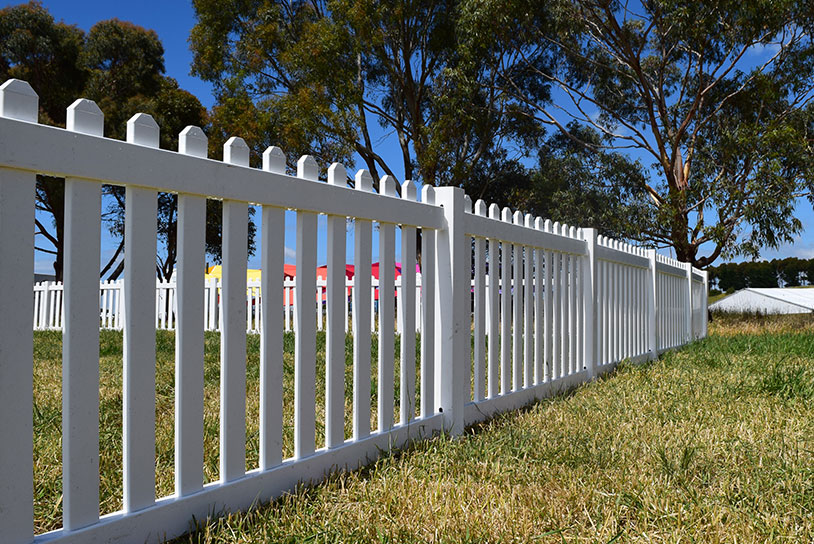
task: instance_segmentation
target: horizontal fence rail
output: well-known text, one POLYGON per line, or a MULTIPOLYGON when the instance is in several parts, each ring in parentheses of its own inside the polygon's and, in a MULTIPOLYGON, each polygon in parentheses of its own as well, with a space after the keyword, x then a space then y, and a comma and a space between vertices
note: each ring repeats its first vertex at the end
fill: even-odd
POLYGON ((383 452, 442 431, 458 435, 466 425, 591 380, 625 360, 642 361, 706 335, 707 273, 639 247, 598 236, 596 230, 575 228, 470 199, 458 188, 417 187, 407 180, 398 195, 394 178, 383 176, 375 193, 370 173, 360 169, 351 188, 343 165, 328 167, 326 184, 313 157, 302 156, 291 176, 280 148, 266 149, 261 169, 249 168, 249 147, 238 137, 226 141, 223 161, 208 160, 206 135, 195 126, 180 133, 178 153, 157 149, 159 129, 152 117, 140 113, 128 121, 126 142, 102 137, 102 113, 92 101, 79 99, 69 107, 66 130, 37 124, 38 98, 27 83, 11 79, 0 87, 0 393, 0 436, 15 437, 0 444, 0 531, 4 543, 159 542, 190 530, 190 520, 248 507, 292 489, 299 482, 316 482, 334 470, 362 467, 383 452), (38 534, 34 526, 33 446, 32 328, 62 330, 62 528, 38 534), (106 514, 100 505, 100 328, 122 330, 122 510, 106 514), (65 283, 33 283, 35 188, 37 173, 65 178, 65 283), (157 329, 175 330, 174 494, 156 497, 156 335, 157 329), (123 281, 98 283, 102 184, 125 187, 125 268, 123 281), (220 331, 218 480, 204 482, 204 333, 220 331), (156 202, 159 191, 178 194, 177 277, 173 282, 155 282, 156 202), (223 201, 223 279, 203 279, 206 198, 223 201), (247 445, 247 332, 260 335, 259 443, 247 445), (293 454, 286 457, 283 445, 283 345, 293 331, 293 454), (262 280, 246 281, 248 206, 260 206, 259 242, 262 280), (296 278, 284 278, 286 209, 296 213, 296 278), (366 274, 346 278, 346 254, 352 254, 355 270, 371 270, 373 255, 379 255, 379 280, 366 274), (316 274, 319 240, 328 240, 326 277, 316 274), (325 331, 324 368, 316 363, 318 331, 325 331), (247 448, 255 448, 257 464, 247 467, 247 448), (346 379, 346 343, 352 366, 346 379), (317 413, 316 398, 324 399, 324 412, 317 413))

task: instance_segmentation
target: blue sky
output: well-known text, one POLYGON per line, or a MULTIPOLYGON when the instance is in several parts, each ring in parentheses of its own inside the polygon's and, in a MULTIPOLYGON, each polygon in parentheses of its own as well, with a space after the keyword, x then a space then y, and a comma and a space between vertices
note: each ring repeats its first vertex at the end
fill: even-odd
MULTIPOLYGON (((135 2, 127 2, 96 0, 42 0, 43 4, 57 20, 76 25, 86 31, 96 22, 112 18, 125 20, 156 31, 164 47, 166 74, 176 79, 181 87, 195 94, 207 109, 214 104, 211 85, 189 74, 192 57, 188 41, 189 32, 196 22, 191 2, 184 0, 143 0, 135 2)), ((793 244, 784 246, 776 250, 765 250, 761 256, 767 259, 795 256, 803 258, 814 258, 814 211, 808 200, 799 200, 797 208, 798 216, 803 222, 804 230, 793 244)), ((396 158, 400 155, 395 139, 386 134, 377 134, 380 141, 379 153, 396 158)), ((38 253, 36 267, 38 272, 50 273, 50 258, 38 253)), ((288 247, 293 247, 293 217, 287 221, 286 243, 288 247)), ((111 240, 103 240, 103 253, 112 253, 111 240)), ((403 172, 399 172, 400 160, 389 161, 395 167, 397 176, 402 180, 403 172)), ((320 261, 324 261, 324 235, 320 241, 320 261)), ((257 257, 250 260, 250 266, 257 266, 258 261, 257 257)), ((292 261, 293 250, 288 249, 287 260, 292 261)), ((349 237, 349 258, 353 240, 349 237)), ((3 5, 12 5, 18 2, 7 2, 3 5)), ((347 165, 351 170, 354 165, 347 165)))

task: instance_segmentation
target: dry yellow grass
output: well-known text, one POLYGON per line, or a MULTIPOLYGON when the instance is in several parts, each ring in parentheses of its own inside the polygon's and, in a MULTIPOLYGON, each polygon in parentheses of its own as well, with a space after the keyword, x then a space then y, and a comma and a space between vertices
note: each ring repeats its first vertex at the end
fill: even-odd
POLYGON ((613 377, 580 388, 567 396, 544 401, 470 429, 463 439, 440 437, 383 459, 368 469, 335 477, 325 484, 296 492, 252 512, 215 520, 179 542, 569 542, 812 542, 814 536, 814 323, 812 317, 714 322, 710 339, 642 366, 623 365, 613 377))
MULTIPOLYGON (((363 470, 335 476, 320 486, 305 488, 249 512, 209 521, 178 542, 202 543, 327 542, 814 542, 814 319, 810 315, 784 318, 719 318, 711 324, 711 338, 642 366, 622 365, 614 375, 557 398, 546 400, 467 430, 463 438, 438 437, 382 459, 363 470)), ((37 333, 34 352, 38 354, 36 434, 38 530, 59 525, 59 334, 37 333)), ((106 512, 119 508, 121 443, 120 335, 103 333, 102 441, 103 453, 102 495, 106 512)), ((159 495, 172 490, 172 335, 160 332, 158 374, 159 495)), ((207 335, 207 478, 217 478, 217 335, 207 335)), ((248 466, 256 465, 256 381, 257 347, 250 338, 248 382, 248 466)), ((291 449, 290 409, 292 388, 286 385, 286 451, 291 449)), ((291 359, 286 357, 286 375, 291 374, 291 359)))

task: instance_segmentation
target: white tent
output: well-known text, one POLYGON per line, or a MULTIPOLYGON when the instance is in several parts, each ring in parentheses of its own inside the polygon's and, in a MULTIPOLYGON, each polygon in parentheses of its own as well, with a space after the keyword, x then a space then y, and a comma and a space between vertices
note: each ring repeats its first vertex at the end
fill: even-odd
POLYGON ((743 313, 782 314, 810 313, 814 311, 814 288, 747 288, 738 291, 710 305, 709 310, 716 311, 743 313))

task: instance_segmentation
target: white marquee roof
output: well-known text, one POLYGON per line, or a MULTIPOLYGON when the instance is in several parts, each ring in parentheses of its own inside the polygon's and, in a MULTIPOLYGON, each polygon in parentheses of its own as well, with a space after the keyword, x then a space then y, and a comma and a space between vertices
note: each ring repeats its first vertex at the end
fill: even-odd
POLYGON ((784 304, 797 306, 803 311, 814 311, 814 288, 745 288, 710 305, 710 309, 717 310, 756 310, 764 306, 769 307, 775 307, 779 304, 784 304), (765 302, 761 303, 762 298, 765 302))

